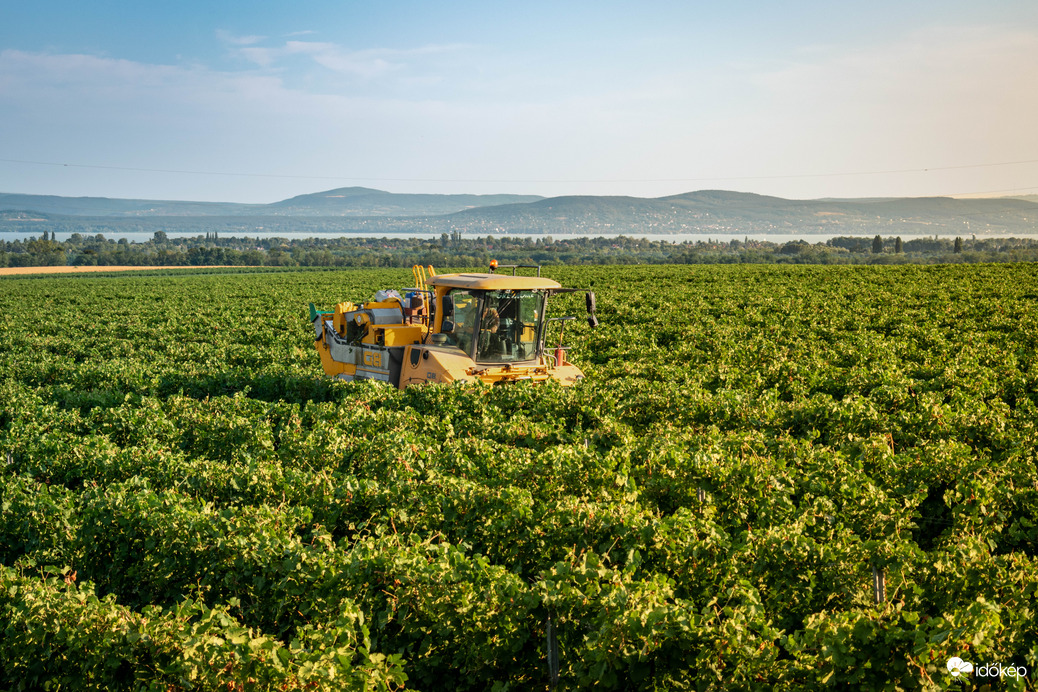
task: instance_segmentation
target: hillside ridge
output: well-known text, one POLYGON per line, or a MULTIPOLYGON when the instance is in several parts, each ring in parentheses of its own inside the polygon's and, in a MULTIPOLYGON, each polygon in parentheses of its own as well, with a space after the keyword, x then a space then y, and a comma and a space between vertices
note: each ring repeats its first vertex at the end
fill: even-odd
POLYGON ((145 200, 0 193, 0 231, 71 230, 88 233, 100 227, 116 232, 202 229, 243 233, 260 229, 279 232, 410 233, 516 233, 565 234, 570 233, 645 234, 701 233, 896 234, 1038 234, 1038 199, 1012 197, 972 199, 945 197, 830 199, 797 200, 737 191, 701 190, 654 198, 627 196, 568 195, 544 198, 535 195, 395 193, 363 187, 345 187, 297 196, 269 204, 145 200))

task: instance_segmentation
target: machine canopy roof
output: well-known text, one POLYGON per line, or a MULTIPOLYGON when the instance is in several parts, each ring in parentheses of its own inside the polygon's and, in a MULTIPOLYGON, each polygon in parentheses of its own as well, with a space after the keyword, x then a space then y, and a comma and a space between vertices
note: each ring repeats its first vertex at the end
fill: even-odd
POLYGON ((541 277, 523 276, 513 276, 506 274, 464 273, 462 274, 453 274, 439 275, 429 278, 428 285, 445 287, 489 290, 551 290, 561 288, 561 284, 553 280, 541 277))

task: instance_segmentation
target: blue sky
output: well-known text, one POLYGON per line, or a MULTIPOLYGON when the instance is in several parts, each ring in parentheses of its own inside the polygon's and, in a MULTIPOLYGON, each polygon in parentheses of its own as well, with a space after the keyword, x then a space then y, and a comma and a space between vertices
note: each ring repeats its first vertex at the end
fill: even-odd
POLYGON ((764 2, 380 2, 51 2, 0 7, 0 192, 250 202, 268 202, 320 190, 357 184, 396 192, 667 195, 698 189, 732 189, 793 198, 1038 193, 1038 4, 1032 0, 859 3, 764 2))

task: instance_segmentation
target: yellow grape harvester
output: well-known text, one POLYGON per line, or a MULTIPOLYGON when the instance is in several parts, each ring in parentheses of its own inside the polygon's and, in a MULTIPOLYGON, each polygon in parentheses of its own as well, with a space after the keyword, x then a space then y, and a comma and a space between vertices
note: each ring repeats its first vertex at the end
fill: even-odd
MULTIPOLYGON (((527 380, 538 382, 553 379, 568 387, 584 377, 579 367, 567 361, 561 333, 572 317, 546 318, 547 301, 554 295, 579 291, 562 287, 558 282, 540 276, 540 267, 528 265, 499 265, 493 260, 488 273, 464 273, 437 275, 433 267, 413 266, 415 285, 402 295, 394 290, 379 291, 373 300, 359 304, 348 302, 338 303, 333 311, 319 311, 310 303, 310 316, 314 330, 316 347, 327 375, 345 380, 368 379, 384 381, 402 389, 412 384, 484 381, 487 385, 527 380), (563 322, 557 348, 545 349, 546 327, 552 321, 563 322), (517 269, 537 269, 536 276, 517 274, 517 269), (497 269, 512 269, 511 274, 497 273, 497 269)), ((587 322, 592 328, 597 326, 594 292, 586 292, 587 322)))

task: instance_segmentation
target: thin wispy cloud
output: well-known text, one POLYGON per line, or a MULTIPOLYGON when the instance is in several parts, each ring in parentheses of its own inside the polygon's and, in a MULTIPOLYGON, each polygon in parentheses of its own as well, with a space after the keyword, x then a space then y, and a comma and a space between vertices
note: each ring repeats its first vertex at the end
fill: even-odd
POLYGON ((65 54, 33 53, 9 49, 0 52, 0 77, 5 87, 0 100, 14 106, 31 106, 41 96, 56 95, 66 102, 77 103, 71 99, 72 95, 93 95, 88 101, 111 96, 125 90, 144 91, 164 91, 194 81, 208 70, 166 65, 153 65, 123 59, 81 54, 65 54))
POLYGON ((226 44, 234 46, 247 46, 259 43, 267 39, 265 36, 253 35, 249 35, 245 36, 237 35, 225 30, 217 30, 216 34, 219 40, 226 44))
POLYGON ((266 38, 253 36, 241 37, 222 32, 219 37, 234 53, 250 63, 262 68, 274 68, 283 66, 287 60, 301 57, 308 58, 313 64, 343 75, 348 75, 364 79, 373 79, 392 72, 402 72, 413 66, 416 59, 438 54, 457 52, 465 47, 460 45, 427 45, 406 49, 384 48, 354 50, 332 42, 297 40, 298 36, 313 35, 313 31, 302 31, 288 34, 289 39, 281 42, 268 42, 266 38))

